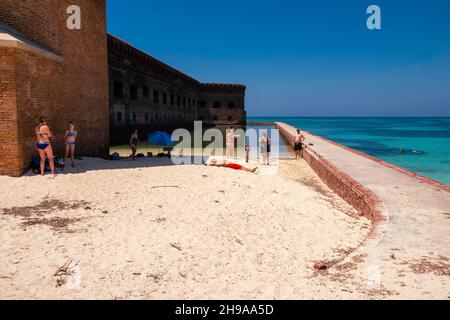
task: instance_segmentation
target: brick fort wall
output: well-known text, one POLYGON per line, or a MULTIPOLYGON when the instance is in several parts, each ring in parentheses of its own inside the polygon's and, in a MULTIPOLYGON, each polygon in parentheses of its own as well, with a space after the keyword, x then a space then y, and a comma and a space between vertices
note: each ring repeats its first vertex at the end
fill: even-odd
POLYGON ((193 78, 143 52, 115 36, 108 35, 109 82, 110 120, 110 135, 112 144, 128 143, 130 134, 133 129, 138 129, 142 139, 151 131, 160 130, 172 131, 177 128, 183 128, 192 129, 194 121, 202 121, 207 125, 230 124, 246 124, 245 101, 245 86, 233 84, 204 84, 193 78))
POLYGON ((34 131, 40 116, 46 116, 55 136, 52 144, 56 154, 61 156, 64 148, 63 135, 69 121, 74 121, 80 134, 77 144, 77 154, 89 156, 106 156, 109 151, 108 66, 107 59, 106 18, 106 2, 102 0, 78 0, 76 4, 81 8, 81 30, 69 30, 66 25, 68 1, 54 0, 30 1, 1 0, 0 21, 8 25, 33 43, 60 56, 63 60, 56 62, 42 56, 19 49, 7 49, 0 47, 1 74, 3 79, 0 86, 1 94, 0 141, 10 141, 0 152, 0 173, 16 176, 21 175, 29 166, 32 156, 36 154, 34 143, 35 138, 34 131))

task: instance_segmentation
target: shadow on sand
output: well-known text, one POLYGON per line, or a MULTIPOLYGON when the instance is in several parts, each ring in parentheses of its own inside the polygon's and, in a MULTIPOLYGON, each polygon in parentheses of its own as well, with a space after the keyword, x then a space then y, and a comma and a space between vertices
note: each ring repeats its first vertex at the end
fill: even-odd
MULTIPOLYGON (((85 173, 90 171, 103 170, 133 169, 157 167, 163 167, 179 165, 175 163, 172 159, 166 157, 138 158, 135 161, 130 158, 123 158, 120 160, 107 160, 99 158, 91 158, 87 157, 82 160, 75 160, 75 167, 71 167, 69 159, 64 169, 60 169, 56 168, 56 174, 60 175, 85 173)), ((205 160, 200 156, 193 156, 184 164, 203 165, 205 160)), ((29 170, 23 176, 35 176, 36 174, 29 170)))

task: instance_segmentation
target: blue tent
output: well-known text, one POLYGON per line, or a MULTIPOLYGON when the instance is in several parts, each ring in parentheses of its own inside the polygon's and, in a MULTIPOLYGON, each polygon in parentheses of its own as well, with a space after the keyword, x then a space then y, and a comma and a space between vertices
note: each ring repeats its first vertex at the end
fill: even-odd
POLYGON ((162 131, 156 131, 158 132, 154 132, 148 135, 148 141, 153 144, 156 145, 166 147, 166 146, 170 146, 172 143, 172 139, 171 135, 166 132, 162 131))

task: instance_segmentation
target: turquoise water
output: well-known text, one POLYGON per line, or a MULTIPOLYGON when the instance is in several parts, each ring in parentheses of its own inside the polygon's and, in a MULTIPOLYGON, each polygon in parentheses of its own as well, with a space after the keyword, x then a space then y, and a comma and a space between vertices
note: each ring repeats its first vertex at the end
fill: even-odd
POLYGON ((367 118, 349 117, 249 117, 247 121, 280 121, 311 132, 370 155, 374 156, 396 165, 450 185, 450 117, 431 118, 414 118, 376 117, 367 118), (405 150, 402 154, 399 149, 405 150))

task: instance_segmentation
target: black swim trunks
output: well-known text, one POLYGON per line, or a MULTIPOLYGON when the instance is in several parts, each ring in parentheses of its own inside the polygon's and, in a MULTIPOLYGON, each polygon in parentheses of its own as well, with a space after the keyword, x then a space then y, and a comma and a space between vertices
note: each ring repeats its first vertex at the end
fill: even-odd
POLYGON ((303 148, 303 144, 301 143, 296 143, 294 149, 296 151, 301 151, 303 148))

